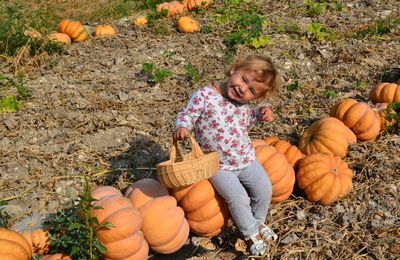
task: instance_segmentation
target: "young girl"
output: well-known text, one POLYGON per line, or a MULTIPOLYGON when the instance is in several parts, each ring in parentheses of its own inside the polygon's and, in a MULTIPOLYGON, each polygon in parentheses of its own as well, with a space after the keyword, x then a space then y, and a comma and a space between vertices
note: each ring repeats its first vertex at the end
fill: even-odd
POLYGON ((281 84, 281 77, 269 58, 259 55, 252 55, 233 65, 227 73, 228 78, 219 85, 212 85, 201 88, 193 94, 186 107, 178 114, 173 135, 174 140, 182 140, 189 137, 190 130, 194 129, 197 141, 203 150, 218 150, 220 155, 220 169, 210 180, 214 187, 227 203, 234 222, 244 237, 251 255, 263 255, 266 251, 266 245, 264 240, 274 240, 278 237, 269 227, 264 224, 271 199, 272 187, 268 175, 255 157, 255 151, 251 144, 247 128, 257 121, 271 122, 273 118, 271 107, 263 106, 253 110, 249 108, 248 103, 255 100, 260 101, 268 97, 271 93, 276 92, 281 84))

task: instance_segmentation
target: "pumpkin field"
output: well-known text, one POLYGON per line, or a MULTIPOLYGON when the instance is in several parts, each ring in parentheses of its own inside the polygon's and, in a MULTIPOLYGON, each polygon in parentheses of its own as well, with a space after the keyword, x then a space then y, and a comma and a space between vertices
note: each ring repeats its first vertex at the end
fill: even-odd
POLYGON ((169 159, 175 119, 194 91, 200 87, 225 80, 226 72, 233 62, 250 54, 261 54, 270 57, 284 79, 278 95, 267 100, 274 110, 274 121, 258 123, 249 129, 257 157, 270 176, 273 187, 273 196, 266 222, 278 235, 278 240, 268 242, 267 254, 260 259, 400 259, 400 0, 394 0, 200 0, 168 1, 157 0, 69 1, 1 1, 0 11, 0 259, 222 259, 247 259, 249 254, 242 236, 231 219, 227 205, 207 179, 184 187, 167 189, 157 177, 157 165, 169 159))

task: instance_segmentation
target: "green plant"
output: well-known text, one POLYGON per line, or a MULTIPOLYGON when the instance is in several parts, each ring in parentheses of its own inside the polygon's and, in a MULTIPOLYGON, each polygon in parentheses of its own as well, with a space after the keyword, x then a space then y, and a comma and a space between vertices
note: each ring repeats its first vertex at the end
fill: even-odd
POLYGON ((365 81, 355 81, 357 82, 353 82, 351 85, 352 88, 358 89, 362 91, 364 91, 368 89, 368 87, 365 81))
POLYGON ((323 14, 326 9, 326 3, 316 2, 313 0, 306 0, 303 2, 306 7, 306 15, 311 17, 315 17, 320 15, 323 14))
POLYGON ((91 211, 97 208, 91 204, 94 200, 91 196, 91 188, 87 179, 85 184, 83 194, 66 202, 63 208, 55 213, 47 215, 43 222, 43 224, 49 232, 51 237, 50 242, 51 249, 49 253, 58 253, 62 252, 68 254, 73 259, 100 259, 101 255, 106 252, 105 248, 99 241, 95 235, 96 229, 103 227, 110 228, 114 226, 109 223, 105 223, 100 225, 95 217, 93 217, 91 211))
POLYGON ((0 96, 0 112, 13 112, 17 110, 20 106, 19 100, 24 99, 26 99, 30 97, 30 95, 27 91, 25 86, 22 80, 22 77, 20 77, 16 80, 10 77, 0 74, 0 91, 2 91, 10 88, 14 88, 16 89, 18 93, 16 96, 12 95, 8 95, 4 97, 0 96))
POLYGON ((339 95, 335 90, 324 90, 323 95, 326 98, 336 98, 340 97, 340 93, 339 95))
POLYGON ((8 228, 10 224, 11 219, 11 215, 5 210, 5 206, 7 205, 7 202, 2 200, 0 200, 0 228, 8 228))
POLYGON ((0 20, 4 21, 0 27, 0 53, 3 53, 8 56, 16 56, 19 51, 25 46, 28 47, 29 53, 33 56, 41 53, 45 51, 51 54, 63 51, 63 46, 54 42, 44 40, 44 37, 30 37, 25 33, 26 31, 43 32, 45 35, 47 30, 52 24, 47 13, 43 10, 31 13, 24 12, 25 9, 21 1, 0 5, 0 20))
POLYGON ((287 89, 288 91, 292 91, 297 90, 300 86, 298 82, 299 81, 295 81, 295 82, 290 83, 287 85, 287 89))
POLYGON ((334 40, 336 36, 336 31, 333 29, 327 28, 323 25, 320 23, 312 23, 307 25, 306 29, 307 33, 307 38, 311 41, 315 41, 320 42, 325 40, 330 41, 334 40))
POLYGON ((185 71, 186 69, 186 74, 189 79, 195 83, 197 83, 199 82, 201 77, 199 72, 193 65, 189 63, 189 64, 184 65, 185 71))
POLYGON ((354 35, 355 38, 363 38, 367 36, 381 36, 390 33, 392 29, 393 29, 400 25, 400 18, 389 16, 389 17, 375 21, 373 24, 364 26, 361 30, 356 31, 354 35))
POLYGON ((154 64, 150 63, 144 63, 142 66, 142 74, 146 77, 148 82, 153 82, 158 83, 168 77, 171 77, 173 74, 170 70, 166 69, 159 69, 155 68, 154 64))
POLYGON ((393 119, 395 123, 393 125, 389 125, 388 130, 390 132, 391 132, 395 133, 399 135, 400 133, 400 102, 395 102, 388 104, 388 105, 386 109, 387 112, 385 116, 385 120, 390 123, 393 119), (397 113, 392 113, 390 112, 394 110, 397 113))

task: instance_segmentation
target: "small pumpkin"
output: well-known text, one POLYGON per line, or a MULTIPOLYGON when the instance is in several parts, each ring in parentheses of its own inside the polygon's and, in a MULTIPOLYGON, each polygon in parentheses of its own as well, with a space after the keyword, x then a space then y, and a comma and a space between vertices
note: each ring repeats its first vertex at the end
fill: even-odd
POLYGON ((294 188, 295 178, 295 173, 293 167, 289 163, 284 154, 280 152, 274 147, 271 145, 259 145, 255 147, 255 151, 256 157, 265 170, 268 175, 272 185, 272 197, 271 202, 276 203, 283 201, 290 197, 292 193, 294 188))
POLYGON ((355 144, 357 141, 356 135, 341 121, 334 117, 326 117, 318 120, 311 124, 311 126, 304 132, 300 138, 299 145, 299 149, 306 155, 319 152, 338 155, 342 158, 347 154, 349 144, 355 144))
POLYGON ((72 21, 68 19, 64 19, 59 23, 58 28, 58 32, 62 33, 66 33, 71 38, 73 42, 82 42, 88 39, 90 37, 89 36, 86 30, 81 23, 76 21, 72 21))
POLYGON ((202 180, 202 181, 183 187, 170 190, 172 196, 174 196, 178 202, 178 205, 183 209, 191 230, 194 234, 205 237, 212 237, 218 235, 227 224, 229 217, 229 211, 226 203, 224 200, 216 191, 209 180, 202 180))
POLYGON ((184 0, 183 5, 186 5, 187 9, 190 11, 196 8, 203 7, 207 7, 211 5, 212 0, 184 0))
POLYGON ((62 33, 53 33, 47 36, 48 40, 64 44, 71 44, 71 39, 68 34, 62 33))
POLYGON ((386 118, 386 117, 389 112, 390 115, 394 115, 398 114, 392 109, 389 110, 391 111, 387 111, 387 109, 388 103, 376 103, 374 107, 374 111, 379 114, 378 115, 380 120, 380 131, 381 131, 385 130, 387 126, 394 126, 392 125, 396 124, 396 120, 393 117, 389 122, 386 118))
POLYGON ((116 32, 114 28, 110 25, 99 25, 95 27, 93 35, 97 37, 102 36, 111 36, 116 34, 116 32))
POLYGON ((282 140, 276 137, 267 137, 263 140, 257 139, 252 140, 252 145, 255 147, 259 145, 264 145, 266 144, 274 146, 279 152, 283 153, 290 164, 296 170, 299 160, 306 156, 298 149, 298 147, 294 145, 293 145, 288 142, 284 140, 282 140))
POLYGON ((97 200, 92 203, 95 207, 92 212, 94 217, 96 217, 99 223, 103 224, 107 222, 113 225, 111 228, 103 227, 97 229, 96 234, 101 243, 107 248, 107 252, 103 255, 107 259, 147 259, 148 253, 148 243, 144 240, 143 233, 139 230, 142 226, 143 222, 142 216, 138 210, 132 206, 131 202, 126 198, 122 196, 118 190, 110 186, 100 186, 97 188, 93 189, 91 196, 97 200))
POLYGON ((12 230, 16 231, 26 238, 29 244, 31 245, 33 253, 38 255, 42 255, 48 252, 49 248, 49 233, 43 228, 42 223, 43 216, 38 213, 26 217, 14 224, 11 228, 12 230))
POLYGON ((158 5, 157 4, 156 10, 157 12, 161 12, 162 14, 165 12, 166 12, 166 17, 171 17, 175 15, 184 13, 186 10, 186 6, 185 6, 178 1, 173 1, 169 2, 165 2, 158 5), (166 11, 164 11, 165 9, 166 11))
POLYGON ((148 22, 147 18, 143 17, 137 17, 133 22, 135 25, 140 27, 144 26, 148 24, 148 22))
POLYGON ((394 83, 385 82, 381 83, 377 86, 371 89, 369 93, 369 99, 374 103, 387 103, 400 102, 400 85, 399 85, 395 83, 394 83))
POLYGON ((44 255, 40 257, 40 260, 71 260, 73 259, 69 256, 63 253, 55 253, 57 254, 48 255, 44 255))
POLYGON ((31 259, 32 255, 32 248, 26 239, 22 235, 15 231, 3 228, 0 228, 0 259, 5 260, 27 260, 31 259))
POLYGON ((342 161, 340 157, 336 155, 320 153, 315 153, 305 157, 300 161, 297 175, 297 179, 299 187, 304 190, 307 197, 310 201, 317 202, 323 205, 328 205, 348 194, 352 189, 352 172, 349 168, 346 162, 342 161))
POLYGON ((42 34, 38 31, 33 29, 29 30, 25 30, 24 32, 24 35, 32 39, 41 39, 43 38, 42 34))
POLYGON ((153 251, 164 254, 169 254, 178 251, 185 243, 189 235, 189 225, 184 216, 184 212, 181 207, 177 206, 177 202, 175 198, 169 195, 167 190, 156 180, 148 178, 144 178, 132 184, 128 189, 125 195, 129 198, 133 205, 137 206, 143 218, 143 225, 141 229, 148 244, 153 251))
POLYGON ((354 132, 358 140, 365 141, 372 141, 376 138, 380 131, 380 121, 379 116, 367 103, 363 102, 359 102, 353 99, 344 99, 333 106, 330 111, 330 116, 337 118, 341 121, 354 132))
POLYGON ((200 26, 198 22, 192 18, 187 16, 182 16, 184 17, 180 17, 178 21, 178 27, 181 32, 188 33, 198 32, 200 30, 200 26))

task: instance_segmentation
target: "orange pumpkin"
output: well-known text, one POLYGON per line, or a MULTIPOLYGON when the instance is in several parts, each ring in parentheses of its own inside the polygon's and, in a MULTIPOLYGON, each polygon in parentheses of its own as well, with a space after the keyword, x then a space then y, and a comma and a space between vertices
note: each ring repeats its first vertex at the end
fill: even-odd
POLYGON ((143 218, 143 225, 141 229, 147 242, 153 251, 164 254, 169 254, 178 251, 185 243, 189 235, 189 225, 184 216, 184 212, 181 207, 177 206, 177 202, 175 198, 169 195, 167 190, 157 181, 149 178, 144 178, 132 184, 128 189, 125 195, 129 198, 133 205, 139 209, 143 218))
POLYGON ((363 102, 359 102, 353 99, 344 99, 338 103, 333 106, 330 111, 330 116, 337 118, 341 121, 354 132, 358 140, 365 141, 372 141, 376 138, 380 131, 380 121, 379 116, 367 103, 363 102))
POLYGON ((182 16, 184 17, 179 18, 178 23, 178 27, 181 32, 188 33, 198 32, 200 30, 200 26, 198 22, 192 18, 187 16, 182 16))
POLYGON ((316 121, 304 132, 300 138, 299 145, 299 149, 306 155, 319 152, 338 155, 342 158, 346 155, 348 148, 349 144, 355 144, 357 140, 355 135, 343 122, 336 118, 332 117, 326 117, 316 121))
POLYGON ((148 20, 144 17, 137 17, 134 21, 134 23, 135 25, 140 27, 143 26, 147 25, 148 24, 148 20))
POLYGON ((71 257, 63 253, 56 253, 58 254, 49 255, 45 255, 40 257, 40 260, 72 260, 71 257))
POLYGON ((93 216, 96 217, 99 223, 102 224, 109 222, 114 226, 110 228, 102 227, 97 229, 96 234, 101 243, 107 248, 107 252, 103 255, 107 259, 147 259, 148 253, 148 245, 144 238, 140 229, 143 223, 141 213, 135 208, 134 208, 129 200, 118 193, 116 189, 112 187, 103 186, 93 190, 95 191, 90 195, 94 198, 98 198, 98 200, 93 202, 95 207, 100 207, 93 210, 93 216))
POLYGON ((0 260, 27 260, 31 259, 32 255, 32 248, 26 239, 22 235, 15 231, 3 228, 0 228, 0 260))
POLYGON ((185 12, 186 10, 186 6, 185 6, 178 1, 174 1, 170 2, 165 2, 158 5, 157 6, 156 8, 157 12, 163 12, 163 10, 166 10, 166 17, 171 17, 177 14, 181 14, 185 12))
POLYGON ((400 102, 400 85, 399 85, 395 83, 383 82, 385 83, 381 83, 377 86, 371 89, 369 93, 369 99, 374 103, 387 103, 400 102))
POLYGON ((280 152, 274 147, 270 145, 259 145, 255 147, 256 157, 265 170, 268 175, 272 185, 272 202, 277 203, 285 200, 290 197, 292 193, 294 188, 295 178, 295 173, 293 167, 289 163, 284 154, 280 152))
POLYGON ((67 19, 63 19, 58 26, 58 32, 63 33, 65 33, 70 36, 71 40, 75 42, 82 42, 88 39, 88 34, 86 30, 81 23, 80 23, 76 21, 72 21, 67 19))
POLYGON ((183 3, 189 11, 190 11, 196 8, 203 7, 207 7, 211 5, 212 0, 184 0, 183 3))
POLYGON ((297 175, 297 179, 299 187, 304 190, 307 197, 310 201, 318 202, 323 205, 328 205, 348 194, 352 189, 352 173, 348 166, 339 156, 335 155, 319 153, 315 153, 305 157, 300 161, 297 175))
POLYGON ((48 252, 49 248, 49 233, 43 229, 42 223, 42 216, 38 213, 24 218, 12 226, 11 229, 18 232, 24 237, 25 237, 29 244, 31 245, 33 253, 38 255, 42 255, 48 252))
POLYGON ((217 193, 209 180, 203 180, 203 181, 183 187, 171 190, 171 195, 175 197, 178 202, 178 204, 184 211, 191 230, 194 234, 205 237, 211 237, 219 234, 226 225, 229 218, 229 211, 226 203, 222 197, 217 193))
POLYGON ((392 125, 396 124, 396 120, 394 118, 389 121, 386 118, 387 114, 396 115, 396 112, 392 109, 389 111, 387 111, 387 109, 388 103, 376 103, 374 107, 374 111, 379 114, 378 115, 380 120, 380 131, 383 131, 388 126, 394 126, 392 125))
POLYGON ((94 32, 94 36, 98 37, 101 36, 111 36, 116 34, 116 32, 114 28, 110 25, 98 25, 97 27, 96 25, 94 32))
POLYGON ((283 153, 290 164, 296 170, 299 160, 306 156, 294 145, 293 145, 286 141, 275 137, 266 137, 266 138, 262 140, 258 139, 252 140, 252 145, 255 147, 259 145, 264 145, 266 144, 274 146, 279 152, 283 153))
POLYGON ((48 34, 48 38, 51 42, 52 41, 64 44, 69 44, 71 43, 71 39, 68 34, 62 33, 53 33, 49 35, 48 34))

